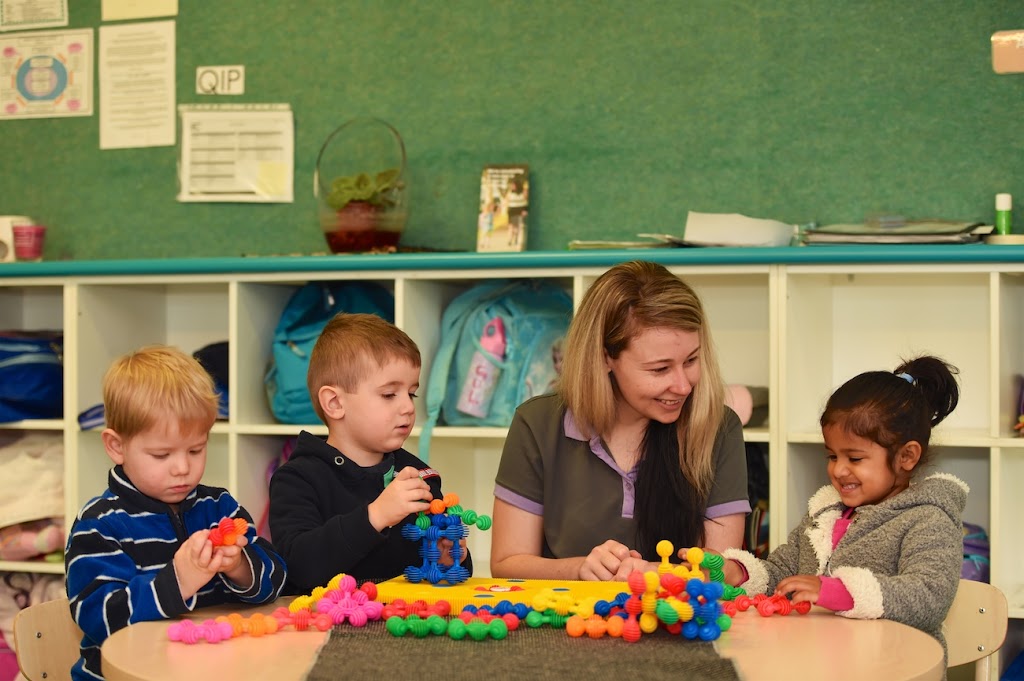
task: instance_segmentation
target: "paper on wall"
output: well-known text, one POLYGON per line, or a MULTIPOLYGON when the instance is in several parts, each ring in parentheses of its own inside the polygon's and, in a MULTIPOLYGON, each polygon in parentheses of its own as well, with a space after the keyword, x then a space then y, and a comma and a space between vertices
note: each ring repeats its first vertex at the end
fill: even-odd
POLYGON ((175 21, 162 21, 100 26, 99 55, 100 149, 173 146, 175 142, 175 21))
POLYGON ((113 21, 148 18, 166 16, 176 16, 178 12, 178 0, 102 0, 102 6, 101 15, 102 21, 113 21))
POLYGON ((180 107, 182 135, 179 174, 180 189, 177 199, 182 202, 278 202, 289 203, 293 201, 294 153, 294 128, 292 111, 287 104, 250 104, 246 105, 192 105, 180 107))
POLYGON ((68 26, 68 9, 67 0, 0 0, 0 31, 25 30, 68 26))
POLYGON ((91 28, 68 31, 45 31, 0 35, 0 120, 23 118, 90 116, 93 110, 93 32, 91 28))

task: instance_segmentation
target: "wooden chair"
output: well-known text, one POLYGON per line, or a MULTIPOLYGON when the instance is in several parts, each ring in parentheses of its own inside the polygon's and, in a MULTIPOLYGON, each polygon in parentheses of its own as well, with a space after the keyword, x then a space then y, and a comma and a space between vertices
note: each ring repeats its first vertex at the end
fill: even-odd
POLYGON ((1006 598, 998 588, 986 583, 961 579, 957 593, 943 626, 948 650, 948 668, 974 662, 975 666, 975 681, 989 681, 992 673, 991 667, 992 657, 1004 643, 1008 624, 1008 611, 1006 598))
POLYGON ((22 674, 30 681, 70 681, 70 670, 81 654, 79 647, 83 634, 71 616, 68 599, 64 598, 36 604, 22 610, 15 616, 13 625, 15 646, 18 664, 22 674))

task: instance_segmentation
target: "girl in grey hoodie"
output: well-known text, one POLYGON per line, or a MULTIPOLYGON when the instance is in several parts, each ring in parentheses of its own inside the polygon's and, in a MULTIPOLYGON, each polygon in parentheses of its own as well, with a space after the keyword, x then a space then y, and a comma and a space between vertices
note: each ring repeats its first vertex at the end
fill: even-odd
POLYGON ((868 619, 885 618, 913 626, 934 636, 945 646, 940 629, 957 591, 962 560, 962 518, 969 487, 953 475, 938 472, 921 479, 914 475, 930 462, 930 430, 954 410, 958 402, 957 369, 936 357, 922 356, 900 365, 894 372, 877 371, 862 373, 835 390, 820 418, 831 485, 823 486, 810 498, 807 514, 784 543, 763 560, 737 548, 726 551, 726 580, 750 593, 788 594, 794 602, 808 601, 850 618, 868 619))

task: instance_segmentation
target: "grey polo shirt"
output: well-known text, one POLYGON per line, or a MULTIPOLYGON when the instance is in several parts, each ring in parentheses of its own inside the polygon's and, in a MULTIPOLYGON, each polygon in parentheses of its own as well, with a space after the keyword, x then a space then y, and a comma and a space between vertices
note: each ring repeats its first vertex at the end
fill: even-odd
MULTIPOLYGON (((529 513, 542 516, 544 537, 542 556, 552 558, 583 556, 608 539, 614 539, 630 547, 636 546, 636 524, 634 513, 636 468, 627 472, 617 465, 598 437, 587 440, 557 395, 543 395, 528 400, 517 409, 506 439, 496 479, 495 497, 529 513)), ((732 409, 727 409, 716 437, 713 455, 715 475, 705 514, 708 519, 750 511, 747 488, 746 461, 741 422, 732 409)))

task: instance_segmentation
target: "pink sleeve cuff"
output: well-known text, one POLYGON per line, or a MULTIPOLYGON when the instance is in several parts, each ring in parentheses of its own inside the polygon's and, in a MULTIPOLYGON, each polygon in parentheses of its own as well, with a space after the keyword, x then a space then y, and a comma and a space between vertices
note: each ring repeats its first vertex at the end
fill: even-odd
POLYGON ((854 606, 854 599, 840 579, 835 577, 821 576, 821 587, 816 605, 835 611, 846 611, 851 610, 854 606))
POLYGON ((739 584, 743 584, 749 580, 749 574, 746 568, 743 563, 737 560, 733 559, 728 559, 734 563, 738 566, 742 573, 742 578, 739 582, 739 584))

